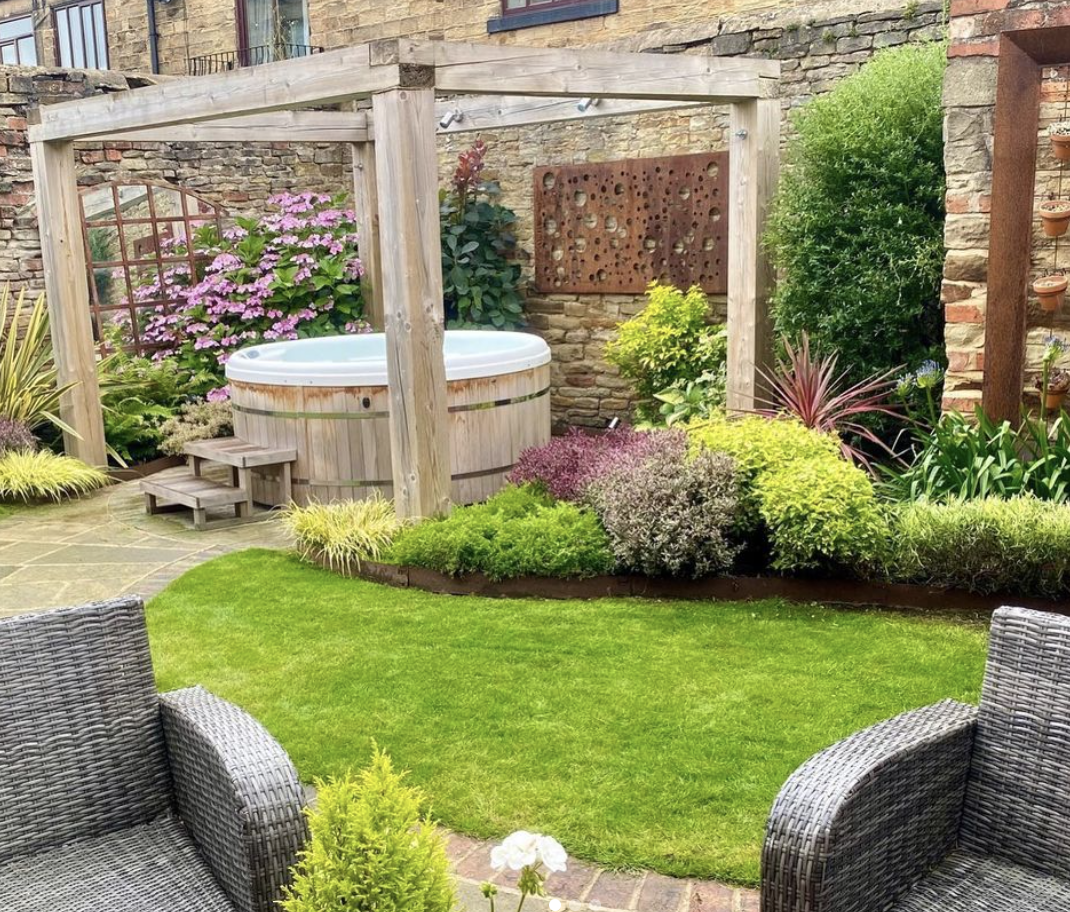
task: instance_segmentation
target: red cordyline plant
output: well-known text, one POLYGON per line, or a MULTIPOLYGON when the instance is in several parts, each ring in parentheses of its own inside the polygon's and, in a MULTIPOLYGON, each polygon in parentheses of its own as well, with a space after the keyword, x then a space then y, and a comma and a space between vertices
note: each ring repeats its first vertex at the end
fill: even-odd
POLYGON ((757 410, 761 414, 773 417, 786 412, 796 417, 808 428, 839 435, 843 456, 873 471, 870 460, 862 450, 847 441, 846 434, 853 434, 894 455, 893 451, 869 428, 856 420, 865 415, 881 414, 899 418, 899 413, 889 403, 890 395, 897 385, 895 369, 881 373, 849 386, 845 384, 848 371, 837 372, 838 354, 816 355, 812 353, 808 335, 803 333, 797 348, 785 337, 783 341, 784 355, 779 357, 776 372, 759 371, 771 390, 773 408, 757 410))

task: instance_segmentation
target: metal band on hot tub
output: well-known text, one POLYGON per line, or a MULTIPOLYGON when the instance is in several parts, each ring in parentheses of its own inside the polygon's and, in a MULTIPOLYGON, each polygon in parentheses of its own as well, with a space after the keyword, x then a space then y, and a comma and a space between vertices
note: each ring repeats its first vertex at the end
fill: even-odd
MULTIPOLYGON (((293 484, 298 485, 316 487, 344 487, 348 488, 367 487, 381 487, 390 486, 394 483, 392 479, 382 480, 322 480, 298 478, 293 478, 293 484)), ((473 472, 461 473, 451 475, 451 480, 455 481, 480 478, 507 472, 515 468, 515 463, 507 465, 473 472)))
MULTIPOLYGON (((363 420, 389 417, 389 411, 370 411, 349 413, 327 412, 306 412, 260 409, 232 403, 232 410, 245 414, 260 416, 290 419, 304 419, 363 420)), ((520 396, 484 402, 449 406, 448 411, 450 413, 492 409, 534 400, 548 394, 550 387, 548 386, 536 392, 520 396)))

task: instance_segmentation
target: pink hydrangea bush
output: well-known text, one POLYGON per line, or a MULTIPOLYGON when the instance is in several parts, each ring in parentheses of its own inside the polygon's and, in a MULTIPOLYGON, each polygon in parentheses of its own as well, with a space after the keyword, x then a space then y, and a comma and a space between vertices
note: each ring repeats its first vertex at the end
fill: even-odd
MULTIPOLYGON (((254 343, 369 330, 363 318, 359 280, 363 270, 357 251, 355 214, 327 195, 308 192, 273 196, 268 202, 277 210, 259 218, 239 218, 220 237, 214 225, 201 228, 192 242, 206 263, 201 274, 192 277, 187 266, 179 264, 164 271, 162 276, 134 290, 135 299, 144 302, 162 299, 168 303, 157 306, 142 332, 143 340, 158 347, 155 358, 173 357, 194 374, 211 374, 222 384, 224 365, 234 351, 254 343)), ((184 239, 174 244, 175 252, 185 253, 184 239)))
POLYGON ((582 501, 590 485, 620 463, 643 462, 647 457, 665 447, 682 452, 686 449, 686 436, 680 431, 641 431, 623 427, 592 435, 572 427, 564 436, 552 438, 546 445, 525 449, 507 480, 515 484, 532 483, 541 484, 556 499, 577 502, 582 501))

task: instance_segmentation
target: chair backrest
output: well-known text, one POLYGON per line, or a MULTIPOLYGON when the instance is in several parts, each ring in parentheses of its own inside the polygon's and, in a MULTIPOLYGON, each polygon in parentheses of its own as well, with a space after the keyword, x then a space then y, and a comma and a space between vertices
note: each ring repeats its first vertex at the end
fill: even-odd
POLYGON ((170 779, 141 599, 130 598, 0 620, 0 861, 89 836, 108 833, 153 819, 170 806, 170 779))
POLYGON ((965 849, 1002 857, 1042 872, 1065 877, 1070 870, 1070 618, 1019 608, 1001 608, 993 614, 990 644, 960 838, 965 849))

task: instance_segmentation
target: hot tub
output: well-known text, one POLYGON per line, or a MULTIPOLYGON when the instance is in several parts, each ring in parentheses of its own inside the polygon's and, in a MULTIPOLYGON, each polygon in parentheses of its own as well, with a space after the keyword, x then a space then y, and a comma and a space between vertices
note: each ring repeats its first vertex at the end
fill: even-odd
MULTIPOLYGON (((380 333, 328 337, 257 345, 234 353, 227 365, 236 436, 251 443, 297 449, 297 461, 293 468, 293 496, 296 503, 364 498, 376 490, 391 498, 392 490, 385 335, 380 333)), ((522 449, 548 441, 550 435, 549 348, 540 337, 520 332, 452 330, 445 332, 444 348, 451 455, 452 497, 457 504, 484 500, 500 488, 522 449)), ((256 500, 267 503, 280 502, 279 479, 259 475, 253 492, 256 500)))

